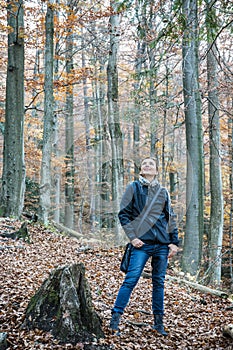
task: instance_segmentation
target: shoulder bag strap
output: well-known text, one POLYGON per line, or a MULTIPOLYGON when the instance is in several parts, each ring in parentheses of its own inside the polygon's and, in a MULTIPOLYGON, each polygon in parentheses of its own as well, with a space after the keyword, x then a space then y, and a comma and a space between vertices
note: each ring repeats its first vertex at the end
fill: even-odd
POLYGON ((140 221, 139 225, 137 229, 138 232, 143 222, 150 211, 153 205, 158 197, 159 194, 161 190, 161 188, 160 186, 157 192, 153 198, 151 202, 145 211, 140 221))

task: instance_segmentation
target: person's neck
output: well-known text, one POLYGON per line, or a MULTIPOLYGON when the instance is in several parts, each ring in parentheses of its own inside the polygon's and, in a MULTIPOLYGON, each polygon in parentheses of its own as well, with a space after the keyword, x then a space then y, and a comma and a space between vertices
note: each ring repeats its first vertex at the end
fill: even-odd
POLYGON ((152 176, 148 175, 144 175, 143 177, 151 183, 155 178, 152 174, 152 176))

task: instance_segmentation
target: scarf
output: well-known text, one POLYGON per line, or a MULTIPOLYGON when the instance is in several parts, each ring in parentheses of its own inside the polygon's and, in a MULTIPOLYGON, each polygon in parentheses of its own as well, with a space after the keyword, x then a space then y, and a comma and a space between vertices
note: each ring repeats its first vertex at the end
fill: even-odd
POLYGON ((158 184, 158 180, 156 178, 151 182, 142 176, 140 174, 139 179, 140 183, 143 185, 150 187, 154 187, 158 184))

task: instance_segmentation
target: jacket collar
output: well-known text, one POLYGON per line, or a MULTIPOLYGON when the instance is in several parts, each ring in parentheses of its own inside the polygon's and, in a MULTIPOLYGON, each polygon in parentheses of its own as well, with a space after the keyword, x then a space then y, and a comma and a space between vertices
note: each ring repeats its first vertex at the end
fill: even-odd
POLYGON ((143 185, 150 187, 154 187, 158 184, 158 180, 156 178, 151 182, 150 183, 147 179, 140 175, 139 178, 139 182, 143 185))

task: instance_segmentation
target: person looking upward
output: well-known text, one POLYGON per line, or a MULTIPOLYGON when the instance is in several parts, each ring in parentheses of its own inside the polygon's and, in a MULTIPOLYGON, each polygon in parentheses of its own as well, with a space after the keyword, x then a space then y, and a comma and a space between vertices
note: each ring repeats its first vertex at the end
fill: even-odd
POLYGON ((118 215, 121 224, 125 232, 133 247, 131 254, 129 266, 123 282, 118 292, 112 311, 112 315, 110 323, 110 330, 115 334, 119 335, 119 327, 120 319, 129 301, 132 292, 137 283, 148 260, 151 256, 152 276, 152 310, 154 318, 154 323, 153 328, 159 333, 166 336, 167 332, 165 331, 163 322, 164 310, 164 283, 168 259, 177 253, 179 244, 178 233, 175 217, 171 204, 168 190, 160 185, 157 179, 157 164, 154 158, 149 157, 142 160, 140 175, 138 180, 132 182, 127 186, 122 198, 118 215), (143 214, 149 208, 148 212, 143 218, 143 214))

